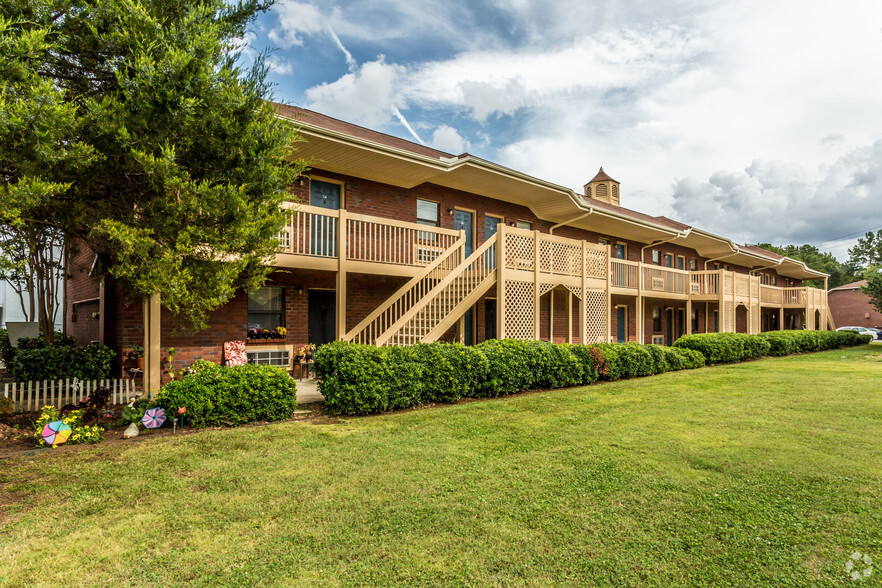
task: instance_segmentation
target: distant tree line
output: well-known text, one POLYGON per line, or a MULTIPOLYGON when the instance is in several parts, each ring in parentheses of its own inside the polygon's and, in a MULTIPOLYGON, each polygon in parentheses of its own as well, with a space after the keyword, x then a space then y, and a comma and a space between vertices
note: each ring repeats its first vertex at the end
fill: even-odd
MULTIPOLYGON (((861 290, 869 295, 874 306, 882 313, 882 229, 875 233, 868 232, 848 251, 849 257, 845 263, 840 262, 830 253, 822 252, 816 247, 810 244, 778 246, 763 242, 757 246, 803 262, 813 269, 829 274, 828 288, 833 288, 864 279, 868 280, 868 285, 861 290)), ((823 280, 806 281, 809 286, 823 287, 823 280)))

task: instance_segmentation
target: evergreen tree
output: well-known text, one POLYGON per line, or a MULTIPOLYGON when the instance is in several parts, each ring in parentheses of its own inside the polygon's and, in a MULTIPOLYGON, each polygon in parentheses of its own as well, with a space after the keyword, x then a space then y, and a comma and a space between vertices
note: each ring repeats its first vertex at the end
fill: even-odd
POLYGON ((295 130, 274 115, 262 57, 249 70, 238 66, 238 45, 250 23, 272 3, 248 0, 233 4, 218 0, 1 0, 0 34, 2 89, 0 93, 0 211, 6 228, 33 231, 35 226, 63 232, 68 242, 84 242, 101 257, 101 265, 136 299, 159 293, 165 306, 201 328, 209 311, 228 301, 239 287, 254 288, 264 282, 277 245, 275 237, 287 218, 280 206, 292 181, 305 167, 290 156, 295 130))

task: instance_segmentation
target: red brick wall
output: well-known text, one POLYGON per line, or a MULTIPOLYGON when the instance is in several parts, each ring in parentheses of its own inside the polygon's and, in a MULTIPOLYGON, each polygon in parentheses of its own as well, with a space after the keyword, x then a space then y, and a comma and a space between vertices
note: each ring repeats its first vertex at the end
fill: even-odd
POLYGON ((858 290, 836 290, 828 293, 828 304, 837 328, 844 326, 856 326, 882 328, 882 314, 873 307, 867 295, 858 290))
POLYGON ((88 247, 81 243, 76 243, 72 251, 76 252, 70 256, 68 273, 70 277, 66 282, 68 306, 64 311, 64 316, 67 332, 76 339, 78 343, 84 345, 99 338, 99 318, 93 318, 93 313, 99 313, 99 280, 89 276, 95 255, 88 247))

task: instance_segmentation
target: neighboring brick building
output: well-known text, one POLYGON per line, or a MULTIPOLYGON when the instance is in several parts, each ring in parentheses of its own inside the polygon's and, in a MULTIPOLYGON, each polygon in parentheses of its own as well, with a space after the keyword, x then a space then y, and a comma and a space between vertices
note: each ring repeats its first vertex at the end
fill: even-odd
POLYGON ((859 289, 867 284, 866 279, 853 283, 840 286, 829 290, 828 295, 828 304, 830 312, 837 327, 854 326, 882 328, 882 314, 873 307, 868 296, 859 289))
MULTIPOLYGON (((248 355, 254 360, 290 365, 297 346, 341 339, 373 344, 401 344, 442 339, 473 343, 496 337, 529 338, 560 341, 636 341, 669 344, 684 333, 713 331, 746 332, 785 328, 827 328, 825 291, 804 287, 801 280, 827 277, 797 261, 754 247, 740 246, 727 239, 664 217, 654 217, 622 207, 619 183, 601 170, 579 193, 466 154, 456 156, 301 109, 278 105, 279 115, 295 120, 305 141, 298 144, 298 154, 316 163, 292 188, 291 221, 281 234, 275 272, 265 288, 250 294, 241 293, 214 314, 207 330, 191 336, 175 333, 173 318, 157 306, 131 300, 108 278, 94 276, 87 251, 73 261, 66 317, 72 333, 85 342, 96 337, 126 354, 134 345, 145 345, 166 360, 161 348, 176 348, 175 371, 200 357, 221 362, 224 341, 245 340, 249 328, 287 328, 284 339, 248 339, 248 355)), ((121 373, 135 364, 124 360, 121 373)))

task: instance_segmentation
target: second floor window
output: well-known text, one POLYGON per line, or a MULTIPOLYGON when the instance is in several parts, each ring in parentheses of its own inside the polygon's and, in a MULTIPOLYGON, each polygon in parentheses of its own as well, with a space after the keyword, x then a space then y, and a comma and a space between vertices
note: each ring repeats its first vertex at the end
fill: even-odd
POLYGON ((673 268, 673 255, 671 254, 665 254, 664 257, 664 266, 669 268, 673 268))
POLYGON ((613 254, 615 258, 620 259, 626 259, 626 245, 621 243, 616 243, 613 248, 613 254))
POLYGON ((525 221, 518 220, 517 222, 516 220, 516 228, 520 229, 531 230, 532 230, 532 223, 525 221))
POLYGON ((677 269, 684 270, 685 270, 685 257, 683 256, 678 256, 677 259, 677 269))
POLYGON ((653 264, 660 265, 661 261, 661 252, 658 250, 652 250, 651 252, 652 258, 652 262, 653 264))
POLYGON ((689 267, 690 271, 697 271, 698 266, 697 261, 695 258, 691 258, 689 263, 689 267))
POLYGON ((434 226, 440 226, 439 203, 425 200, 417 199, 417 212, 416 217, 418 225, 419 224, 434 226))

